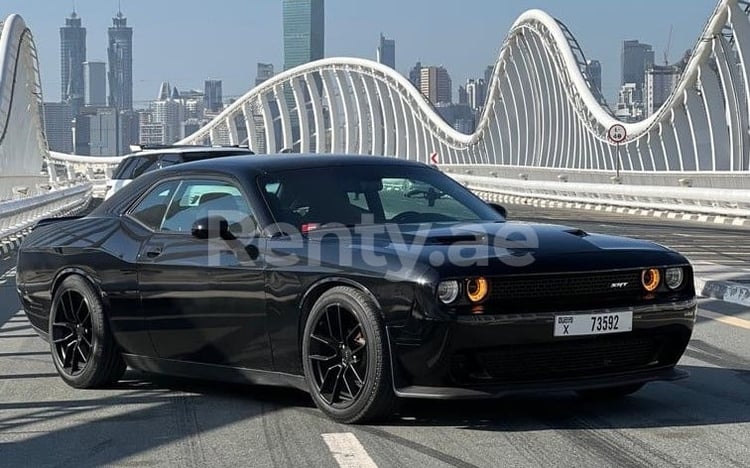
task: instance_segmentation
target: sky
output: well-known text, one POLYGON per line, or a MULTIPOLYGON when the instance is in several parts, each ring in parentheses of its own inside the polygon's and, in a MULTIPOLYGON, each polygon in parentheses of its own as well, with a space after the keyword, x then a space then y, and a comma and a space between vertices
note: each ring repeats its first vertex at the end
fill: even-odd
MULTIPOLYGON (((374 59, 380 32, 396 40, 396 68, 405 75, 418 59, 425 65, 444 65, 452 78, 455 98, 457 86, 472 77, 481 77, 485 68, 496 61, 503 39, 518 16, 528 9, 540 8, 566 24, 578 40, 587 58, 600 60, 603 71, 603 93, 609 102, 614 102, 620 83, 620 52, 623 40, 637 39, 654 46, 657 62, 662 63, 671 28, 672 32, 669 60, 674 62, 697 43, 699 36, 718 0, 327 0, 325 46, 326 57, 347 56, 374 59)), ((241 96, 253 86, 257 62, 274 63, 277 72, 283 68, 281 0, 121 0, 121 8, 134 32, 134 98, 136 108, 156 98, 161 81, 168 81, 179 89, 202 89, 204 79, 222 79, 224 97, 241 96)), ((1 0, 0 19, 16 12, 22 16, 31 30, 37 45, 45 101, 58 101, 60 97, 60 49, 59 28, 73 9, 72 0, 1 0)), ((118 0, 75 0, 75 7, 87 31, 87 59, 106 61, 107 31, 118 8, 118 0)))

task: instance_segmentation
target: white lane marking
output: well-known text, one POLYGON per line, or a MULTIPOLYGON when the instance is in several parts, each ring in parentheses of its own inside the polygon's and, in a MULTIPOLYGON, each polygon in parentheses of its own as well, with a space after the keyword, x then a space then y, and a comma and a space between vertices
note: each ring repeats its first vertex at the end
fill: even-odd
POLYGON ((341 468, 377 468, 376 464, 370 457, 355 435, 351 433, 327 433, 322 435, 323 438, 334 458, 341 468))
POLYGON ((698 313, 700 316, 714 320, 722 323, 728 325, 750 330, 750 321, 731 316, 729 316, 711 311, 701 309, 698 313))

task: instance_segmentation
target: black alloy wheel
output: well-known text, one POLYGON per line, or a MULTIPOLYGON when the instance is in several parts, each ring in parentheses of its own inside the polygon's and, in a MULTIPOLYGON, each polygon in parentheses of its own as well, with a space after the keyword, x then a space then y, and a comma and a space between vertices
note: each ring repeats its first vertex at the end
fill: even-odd
POLYGON ((337 302, 326 306, 310 332, 310 348, 308 356, 312 369, 317 392, 331 405, 338 408, 346 408, 354 402, 363 389, 367 368, 367 341, 363 333, 362 325, 352 312, 337 302))
POLYGON ((392 386, 391 364, 384 324, 379 309, 371 297, 358 289, 346 286, 337 286, 323 293, 313 306, 305 323, 302 339, 302 363, 312 398, 318 407, 327 415, 337 421, 345 423, 358 423, 391 416, 395 412, 398 402, 392 386))
POLYGON ((71 289, 63 292, 53 312, 52 319, 52 332, 51 339, 54 356, 63 372, 72 377, 81 374, 90 359, 93 348, 93 330, 90 309, 85 297, 79 292, 71 289))
POLYGON ((76 388, 94 388, 108 386, 118 381, 123 375, 127 367, 109 328, 109 324, 104 314, 104 307, 100 296, 90 282, 80 276, 74 275, 65 278, 54 293, 49 320, 49 341, 54 364, 61 378, 69 385, 76 388))

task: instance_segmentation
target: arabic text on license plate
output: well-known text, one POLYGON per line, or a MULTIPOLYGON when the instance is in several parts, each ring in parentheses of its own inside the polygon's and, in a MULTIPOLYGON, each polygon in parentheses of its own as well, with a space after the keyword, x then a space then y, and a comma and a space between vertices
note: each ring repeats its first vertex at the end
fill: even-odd
POLYGON ((608 313, 592 314, 556 315, 554 321, 554 336, 569 336, 592 335, 626 332, 632 330, 632 312, 626 312, 608 313))

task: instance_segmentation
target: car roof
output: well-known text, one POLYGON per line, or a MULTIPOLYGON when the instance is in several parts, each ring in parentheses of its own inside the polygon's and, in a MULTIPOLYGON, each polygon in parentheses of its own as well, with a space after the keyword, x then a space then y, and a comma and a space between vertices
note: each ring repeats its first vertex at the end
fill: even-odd
POLYGON ((255 170, 259 172, 270 172, 321 167, 377 165, 381 166, 396 165, 407 167, 430 167, 425 164, 414 161, 409 161, 392 157, 337 154, 285 154, 261 154, 250 157, 244 156, 232 156, 196 161, 168 167, 161 171, 194 171, 206 170, 236 174, 240 170, 255 170))

